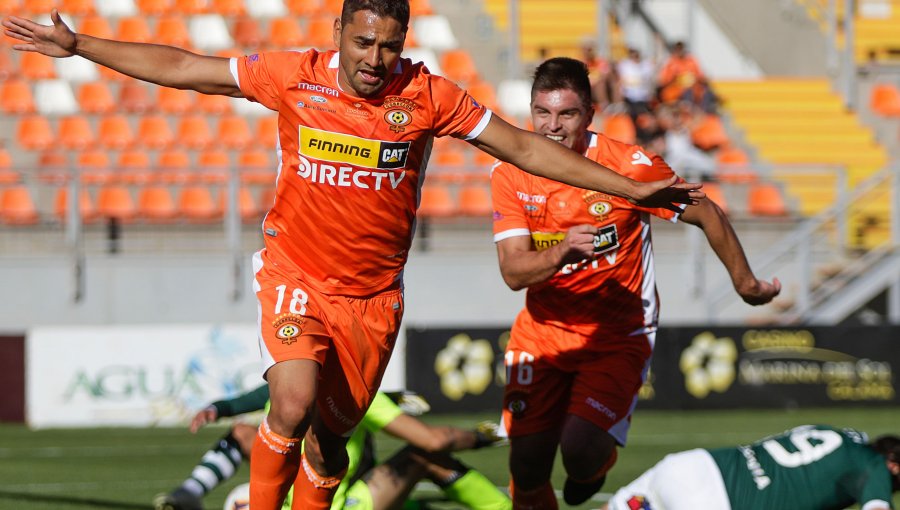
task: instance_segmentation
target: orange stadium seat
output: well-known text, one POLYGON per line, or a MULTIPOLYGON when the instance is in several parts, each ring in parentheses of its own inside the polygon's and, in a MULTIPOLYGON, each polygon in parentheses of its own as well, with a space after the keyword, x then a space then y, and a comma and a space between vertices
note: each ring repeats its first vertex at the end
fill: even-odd
POLYGON ((172 114, 184 114, 193 110, 195 105, 196 93, 187 90, 164 87, 157 87, 157 105, 162 112, 172 114))
POLYGON ((249 149, 241 152, 238 156, 238 166, 240 173, 241 182, 247 184, 271 184, 275 179, 274 167, 270 160, 269 152, 258 149, 249 149))
POLYGON ((12 158, 8 151, 0 147, 0 185, 5 185, 18 184, 21 180, 20 173, 12 169, 12 158))
POLYGON ((22 76, 28 79, 34 80, 51 79, 56 77, 56 73, 52 58, 36 52, 22 52, 19 58, 19 70, 22 76))
POLYGON ((166 14, 172 9, 174 4, 173 0, 137 0, 137 5, 139 9, 143 14, 158 15, 166 14))
POLYGON ((476 101, 495 112, 499 112, 499 106, 494 86, 488 82, 482 81, 476 81, 469 84, 466 88, 468 92, 476 101))
POLYGON ((111 91, 106 82, 100 81, 81 84, 77 91, 77 101, 81 110, 85 113, 94 114, 103 114, 112 112, 117 107, 111 91))
POLYGON ((431 15, 434 13, 429 0, 410 0, 410 12, 411 16, 422 16, 431 15))
POLYGON ((80 16, 93 15, 96 11, 93 0, 63 0, 62 5, 61 12, 64 12, 69 15, 80 16))
POLYGON ((12 53, 5 50, 0 52, 0 82, 7 80, 17 75, 18 71, 10 56, 12 53))
MULTIPOLYGON (((240 219, 244 222, 254 222, 260 220, 260 210, 251 192, 247 187, 241 186, 238 190, 238 212, 240 219)), ((228 210, 228 187, 221 187, 219 194, 219 200, 218 209, 224 212, 228 210)))
POLYGON ((440 57, 440 65, 445 77, 462 85, 468 84, 478 78, 478 71, 472 58, 467 51, 460 49, 454 49, 443 52, 440 57))
POLYGON ((114 33, 106 17, 95 15, 87 15, 81 19, 78 25, 78 32, 95 37, 109 39, 114 37, 114 33))
POLYGON ((57 1, 53 0, 22 0, 22 9, 24 13, 28 13, 32 15, 43 15, 49 13, 50 10, 57 7, 57 1))
POLYGON ((716 160, 719 166, 716 171, 716 177, 720 182, 727 183, 750 183, 758 180, 758 176, 756 172, 750 165, 750 160, 748 155, 742 150, 736 147, 729 145, 718 150, 716 154, 716 160))
POLYGON ((157 21, 154 42, 188 49, 191 45, 191 41, 187 25, 181 15, 174 14, 163 16, 157 21))
POLYGON ((100 118, 98 126, 98 139, 101 146, 108 149, 122 150, 131 146, 135 141, 134 133, 126 116, 122 115, 111 115, 100 118))
POLYGON ((197 176, 200 182, 210 184, 221 184, 227 182, 229 177, 230 158, 227 151, 216 149, 209 149, 199 153, 197 168, 198 166, 197 176))
POLYGON ((81 150, 94 145, 96 138, 87 117, 75 115, 76 116, 68 116, 60 119, 58 129, 58 141, 65 148, 73 150, 81 150))
POLYGON ((465 153, 461 148, 450 145, 445 145, 435 150, 434 157, 434 164, 441 167, 445 167, 459 169, 466 165, 466 157, 465 153))
POLYGON ((632 119, 626 114, 614 114, 606 117, 603 123, 603 127, 602 132, 607 136, 618 141, 629 144, 634 144, 636 141, 636 130, 632 119))
POLYGON ((132 16, 119 19, 116 35, 116 39, 129 42, 153 42, 153 38, 150 29, 144 16, 132 16))
POLYGON ((324 50, 330 49, 334 48, 333 37, 334 18, 329 16, 317 16, 309 20, 307 28, 307 39, 306 43, 311 46, 324 50))
POLYGON ((476 174, 483 176, 484 180, 489 180, 489 171, 491 168, 497 161, 495 157, 481 150, 477 150, 474 152, 473 163, 477 170, 476 174))
POLYGON ((56 137, 47 118, 40 116, 28 116, 19 120, 17 131, 17 141, 20 146, 28 150, 40 150, 48 148, 56 143, 56 137))
POLYGON ((305 17, 313 15, 317 13, 321 10, 321 0, 285 0, 285 5, 292 14, 296 16, 303 16, 305 17))
POLYGON ((729 138, 720 117, 713 114, 707 114, 698 126, 694 128, 691 134, 693 144, 703 150, 710 150, 727 145, 729 142, 729 138))
POLYGON ((58 185, 68 183, 70 169, 68 161, 67 152, 63 152, 56 150, 46 150, 39 155, 37 163, 37 177, 40 182, 53 185, 58 185))
POLYGON ((240 149, 246 147, 252 143, 252 135, 249 126, 244 117, 236 115, 228 115, 219 119, 216 137, 217 142, 221 143, 230 148, 240 149))
POLYGON ((261 191, 260 196, 258 203, 260 212, 264 215, 268 213, 274 203, 276 194, 276 190, 274 184, 265 188, 261 191))
POLYGON ((123 82, 119 90, 118 99, 119 108, 129 113, 144 114, 155 109, 155 103, 151 98, 147 88, 138 81, 129 79, 123 82))
POLYGON ((179 184, 189 181, 194 175, 190 172, 191 164, 190 155, 185 151, 181 149, 170 149, 160 153, 158 157, 156 180, 162 183, 171 184, 179 184))
POLYGON ((459 191, 458 199, 459 205, 459 212, 464 215, 489 218, 493 211, 492 202, 489 189, 486 185, 480 184, 470 184, 462 187, 459 191))
POLYGON ((779 188, 775 184, 762 183, 752 185, 748 193, 748 212, 753 215, 760 216, 783 216, 787 214, 787 208, 783 197, 779 188))
POLYGON ((900 91, 894 85, 890 84, 881 83, 873 86, 870 98, 870 108, 876 113, 883 116, 900 116, 900 91))
POLYGON ((112 171, 110 156, 105 150, 96 149, 94 150, 80 151, 77 155, 77 166, 80 173, 82 182, 86 184, 105 184, 113 182, 117 176, 112 171))
POLYGON ((175 0, 174 6, 174 10, 181 15, 192 15, 204 13, 208 11, 209 4, 209 0, 175 0))
POLYGON ((123 186, 115 185, 108 185, 100 188, 97 195, 97 212, 100 216, 122 220, 129 220, 133 218, 137 211, 134 201, 128 188, 123 186))
POLYGON ((298 47, 304 45, 305 41, 302 30, 295 17, 291 16, 287 16, 274 19, 270 21, 268 43, 277 48, 287 48, 298 47))
POLYGON ((196 100, 196 104, 199 110, 205 113, 216 115, 220 115, 227 114, 232 112, 232 104, 230 98, 222 95, 210 94, 197 94, 196 100))
POLYGON ((9 15, 19 15, 24 14, 21 12, 22 6, 22 0, 0 0, 0 12, 4 13, 4 16, 9 15))
POLYGON ((141 218, 151 223, 165 223, 173 221, 178 213, 176 205, 171 193, 167 187, 163 186, 148 186, 140 189, 138 195, 137 212, 141 218))
POLYGON ((278 136, 278 116, 268 116, 260 117, 257 122, 255 130, 255 138, 258 144, 265 148, 270 148, 274 147, 278 136))
POLYGON ((716 204, 727 214, 729 214, 729 207, 722 189, 717 183, 705 182, 702 189, 706 194, 707 198, 716 204))
POLYGON ((4 188, 0 192, 0 218, 5 223, 13 225, 31 225, 37 223, 39 219, 39 214, 35 204, 27 187, 23 186, 13 186, 4 188))
POLYGON ((164 149, 171 145, 174 141, 174 136, 166 117, 158 115, 148 115, 141 118, 139 122, 138 133, 138 143, 148 149, 164 149))
POLYGON ((213 199, 209 188, 205 186, 186 186, 181 189, 178 198, 178 207, 179 211, 187 220, 197 223, 206 223, 218 220, 221 216, 221 209, 219 209, 213 199))
POLYGON ((120 152, 117 160, 116 167, 120 182, 127 184, 146 184, 154 181, 155 173, 151 168, 151 159, 149 153, 141 149, 128 149, 120 152))
POLYGON ((200 115, 189 115, 179 119, 176 131, 176 142, 185 147, 193 149, 203 149, 214 141, 213 140, 207 117, 200 115))
MULTIPOLYGON (((79 214, 83 223, 90 223, 97 219, 97 212, 90 195, 86 189, 81 188, 79 192, 79 205, 78 203, 79 214)), ((62 186, 57 189, 54 201, 54 212, 56 217, 61 221, 65 222, 68 218, 69 194, 69 190, 67 186, 62 186)))
POLYGON ((223 16, 235 16, 244 15, 246 11, 243 0, 213 0, 210 10, 223 16))
POLYGON ((329 16, 333 19, 341 14, 342 9, 343 5, 343 0, 320 0, 319 13, 324 16, 329 16))
POLYGON ((242 17, 236 20, 232 29, 232 33, 235 43, 241 47, 250 50, 255 50, 261 46, 263 41, 262 32, 260 28, 259 23, 255 18, 249 17, 242 17))
POLYGON ((33 113, 36 109, 34 97, 28 82, 21 80, 13 79, 0 83, 0 111, 9 114, 18 114, 33 113))
POLYGON ((446 186, 440 185, 426 185, 421 188, 420 204, 418 214, 427 218, 443 218, 453 216, 457 211, 456 205, 450 191, 446 186))

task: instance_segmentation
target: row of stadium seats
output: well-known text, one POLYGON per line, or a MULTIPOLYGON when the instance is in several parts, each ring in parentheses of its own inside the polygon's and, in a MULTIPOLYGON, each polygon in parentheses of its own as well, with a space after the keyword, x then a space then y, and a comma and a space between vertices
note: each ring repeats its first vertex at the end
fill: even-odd
MULTIPOLYGON (((900 59, 900 33, 897 29, 900 24, 900 0, 879 0, 866 2, 856 2, 854 15, 854 49, 856 61, 862 63, 873 61, 890 61, 900 59)), ((828 0, 796 0, 802 5, 806 7, 809 14, 814 20, 818 21, 823 32, 828 30, 826 14, 831 5, 835 6, 838 25, 838 46, 844 47, 843 21, 846 14, 846 3, 842 1, 832 2, 828 0)))

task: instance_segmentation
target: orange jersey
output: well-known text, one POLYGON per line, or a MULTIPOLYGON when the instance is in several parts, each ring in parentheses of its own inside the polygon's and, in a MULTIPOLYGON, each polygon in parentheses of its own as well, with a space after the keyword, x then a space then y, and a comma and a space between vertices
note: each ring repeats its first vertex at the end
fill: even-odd
POLYGON ((275 201, 263 223, 266 250, 273 261, 300 271, 307 283, 326 293, 359 296, 369 295, 399 283, 415 229, 415 215, 433 137, 449 135, 469 139, 477 137, 489 121, 490 113, 449 80, 430 74, 424 66, 401 58, 390 82, 377 98, 358 98, 340 89, 338 82, 338 52, 304 51, 261 53, 231 60, 232 71, 244 96, 278 112, 279 167, 275 201))
MULTIPOLYGON (((656 290, 650 228, 650 214, 672 221, 677 221, 677 214, 667 209, 650 209, 636 206, 623 199, 597 192, 574 187, 529 174, 509 164, 500 163, 493 170, 491 179, 494 209, 494 242, 516 236, 530 236, 536 250, 546 249, 562 241, 568 229, 577 225, 589 224, 598 226, 594 259, 566 265, 549 280, 528 288, 524 313, 530 313, 535 322, 559 326, 591 338, 602 333, 631 333, 655 326, 658 316, 658 298, 656 290)), ((600 134, 590 133, 590 144, 585 156, 623 175, 639 181, 665 179, 674 172, 659 156, 646 152, 640 147, 619 142, 600 134)))

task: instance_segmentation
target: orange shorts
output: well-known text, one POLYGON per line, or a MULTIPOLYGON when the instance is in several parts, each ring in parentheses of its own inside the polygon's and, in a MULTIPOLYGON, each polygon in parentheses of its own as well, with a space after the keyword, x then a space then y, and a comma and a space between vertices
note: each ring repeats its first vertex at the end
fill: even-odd
POLYGON ((314 360, 320 365, 317 403, 320 416, 333 432, 340 434, 350 431, 362 419, 379 386, 397 337, 404 308, 402 291, 399 287, 362 298, 323 294, 272 262, 264 250, 254 256, 255 281, 254 285, 259 305, 259 342, 265 370, 282 361, 303 359, 314 360))
POLYGON ((518 318, 511 332, 505 355, 507 382, 504 393, 503 420, 510 437, 527 435, 560 428, 567 414, 577 415, 608 431, 621 446, 626 442, 631 414, 637 401, 637 395, 649 368, 654 333, 627 335, 621 333, 600 335, 591 338, 551 325, 534 322, 525 311, 518 318))

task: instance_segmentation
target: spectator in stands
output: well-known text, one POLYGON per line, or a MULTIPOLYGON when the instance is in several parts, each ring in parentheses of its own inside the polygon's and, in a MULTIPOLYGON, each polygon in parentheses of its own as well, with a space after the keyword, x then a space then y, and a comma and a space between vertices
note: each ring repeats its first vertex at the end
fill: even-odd
MULTIPOLYGON (((504 394, 503 417, 511 443, 509 464, 514 508, 547 510, 558 507, 550 479, 558 447, 568 476, 562 495, 569 505, 582 504, 601 488, 617 457, 617 447, 625 445, 631 414, 649 364, 657 326, 659 304, 655 287, 649 215, 672 221, 683 220, 700 228, 732 279, 735 291, 750 305, 766 304, 780 292, 780 281, 761 281, 754 276, 738 239, 722 210, 708 199, 675 212, 667 209, 636 207, 614 197, 533 177, 508 163, 495 165, 491 177, 494 212, 494 235, 502 278, 513 291, 527 288, 526 305, 515 320, 505 354, 507 380, 504 394)), ((532 122, 536 132, 623 174, 637 178, 657 179, 674 173, 660 156, 587 130, 593 116, 586 65, 574 59, 554 57, 537 68, 532 91, 532 122)))
POLYGON ((699 106, 706 112, 714 113, 716 100, 702 71, 696 59, 688 53, 683 42, 679 41, 673 45, 670 56, 661 69, 658 80, 658 93, 661 103, 671 103, 683 100, 689 101, 699 106))
POLYGON ((601 112, 612 104, 619 103, 622 99, 616 70, 607 59, 597 55, 593 41, 587 40, 581 45, 582 60, 587 66, 589 72, 593 102, 601 112))
POLYGON ((704 113, 691 102, 683 100, 673 104, 660 105, 657 109, 656 116, 660 127, 664 133, 664 154, 667 162, 678 174, 709 181, 713 176, 716 168, 716 162, 714 157, 697 147, 694 143, 692 137, 693 130, 698 126, 704 113))
POLYGON ((640 114, 649 112, 655 89, 654 72, 652 63, 648 60, 643 58, 639 50, 633 47, 628 49, 628 57, 618 62, 616 66, 622 97, 631 116, 634 120, 640 114))
MULTIPOLYGON (((482 474, 459 461, 450 452, 480 448, 498 443, 497 424, 482 422, 475 430, 429 425, 414 417, 428 411, 429 406, 420 396, 403 392, 389 394, 379 392, 360 424, 348 441, 347 452, 350 459, 348 473, 337 492, 331 508, 337 510, 362 504, 368 510, 385 510, 402 505, 418 481, 427 478, 440 487, 447 498, 474 510, 507 510, 511 508, 510 499, 482 474), (379 430, 408 442, 406 446, 384 462, 377 462, 373 436, 379 430)), ((214 446, 204 454, 187 479, 173 491, 156 497, 154 504, 156 510, 203 510, 202 497, 234 475, 244 459, 249 461, 257 426, 237 421, 214 446)), ((190 423, 190 430, 195 433, 202 427, 223 418, 261 410, 268 406, 269 385, 263 385, 256 389, 231 399, 214 402, 196 414, 190 423)), ((290 502, 286 500, 284 508, 289 510, 290 502)))
POLYGON ((690 450, 669 455, 625 487, 616 492, 604 510, 630 510, 653 509, 680 510, 814 510, 848 508, 856 503, 864 510, 887 510, 892 508, 893 493, 900 489, 900 437, 888 434, 870 442, 864 433, 851 429, 841 429, 820 425, 805 425, 760 440, 751 444, 728 448, 690 450))
POLYGON ((146 82, 209 94, 248 98, 278 112, 279 170, 275 199, 261 229, 266 247, 254 256, 260 346, 273 404, 254 442, 250 484, 254 510, 278 510, 293 483, 295 500, 304 508, 327 509, 347 469, 347 434, 362 420, 389 360, 403 315, 403 269, 410 251, 421 184, 432 137, 451 136, 462 138, 494 156, 544 176, 624 197, 641 204, 677 208, 672 202, 690 203, 704 196, 697 186, 672 179, 650 182, 633 181, 542 138, 505 123, 447 79, 427 73, 422 65, 401 58, 409 23, 409 2, 402 0, 344 0, 340 19, 334 19, 332 37, 340 51, 268 52, 233 58, 204 56, 171 46, 117 41, 73 33, 54 8, 49 27, 15 16, 2 20, 5 33, 19 42, 12 48, 57 57, 80 56, 146 82))

